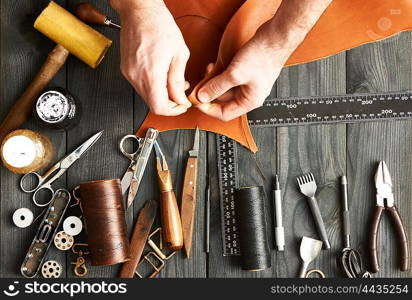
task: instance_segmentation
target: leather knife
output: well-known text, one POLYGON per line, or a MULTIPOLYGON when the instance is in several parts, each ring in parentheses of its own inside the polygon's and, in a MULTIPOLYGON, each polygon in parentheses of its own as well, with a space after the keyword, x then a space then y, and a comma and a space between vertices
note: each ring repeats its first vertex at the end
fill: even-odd
POLYGON ((196 202, 196 190, 199 147, 200 142, 199 137, 199 130, 197 127, 196 130, 193 147, 189 152, 189 155, 186 166, 184 179, 183 184, 181 207, 181 216, 183 235, 184 246, 187 257, 189 257, 191 249, 193 232, 195 212, 196 202))

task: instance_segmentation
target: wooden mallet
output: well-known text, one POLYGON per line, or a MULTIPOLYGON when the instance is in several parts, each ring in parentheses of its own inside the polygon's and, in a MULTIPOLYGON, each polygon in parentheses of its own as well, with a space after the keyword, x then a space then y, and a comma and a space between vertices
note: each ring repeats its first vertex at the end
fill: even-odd
POLYGON ((102 60, 112 41, 82 22, 66 10, 54 2, 50 2, 48 6, 43 10, 34 23, 34 27, 52 40, 57 43, 56 47, 50 52, 46 60, 33 80, 24 92, 12 107, 5 119, 0 126, 0 143, 8 133, 19 128, 30 118, 36 98, 47 85, 64 64, 70 52, 72 54, 93 68, 96 68, 102 60))

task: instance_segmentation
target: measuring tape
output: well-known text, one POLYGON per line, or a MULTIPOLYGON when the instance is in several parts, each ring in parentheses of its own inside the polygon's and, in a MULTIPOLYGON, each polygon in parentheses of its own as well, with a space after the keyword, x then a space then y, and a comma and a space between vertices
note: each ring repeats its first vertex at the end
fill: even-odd
MULTIPOLYGON (((248 113, 249 126, 254 127, 273 127, 312 124, 342 123, 351 123, 381 120, 391 120, 412 119, 412 91, 398 92, 376 94, 360 94, 352 95, 273 99, 266 100, 263 106, 248 113)), ((236 145, 234 141, 218 134, 216 138, 217 144, 218 166, 219 178, 223 249, 223 256, 239 255, 239 235, 235 217, 234 196, 234 190, 238 187, 237 164, 236 145)))

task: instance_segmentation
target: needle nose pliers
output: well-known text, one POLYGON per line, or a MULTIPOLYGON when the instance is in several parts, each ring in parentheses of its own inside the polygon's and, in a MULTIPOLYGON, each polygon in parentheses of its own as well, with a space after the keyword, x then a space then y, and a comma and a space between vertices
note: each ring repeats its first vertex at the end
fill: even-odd
POLYGON ((392 190, 392 181, 387 166, 384 161, 381 161, 375 175, 375 185, 377 190, 376 199, 376 205, 374 209, 371 226, 370 246, 371 268, 373 273, 378 272, 380 268, 378 256, 377 245, 378 233, 380 224, 384 210, 387 210, 393 223, 400 247, 400 270, 405 271, 409 269, 409 251, 408 240, 405 228, 403 224, 402 219, 396 206, 394 203, 394 196, 392 190))

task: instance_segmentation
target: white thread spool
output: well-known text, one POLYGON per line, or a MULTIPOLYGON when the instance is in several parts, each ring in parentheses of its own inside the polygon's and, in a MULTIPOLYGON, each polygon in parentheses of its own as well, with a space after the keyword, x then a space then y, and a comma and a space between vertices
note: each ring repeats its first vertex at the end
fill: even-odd
POLYGON ((72 236, 76 236, 82 232, 83 226, 82 222, 79 217, 74 216, 70 216, 66 218, 63 223, 63 230, 68 234, 72 236))
POLYGON ((34 217, 32 212, 30 209, 26 208, 19 208, 21 209, 17 209, 13 214, 13 221, 16 226, 20 228, 25 228, 31 225, 33 221, 34 217))

